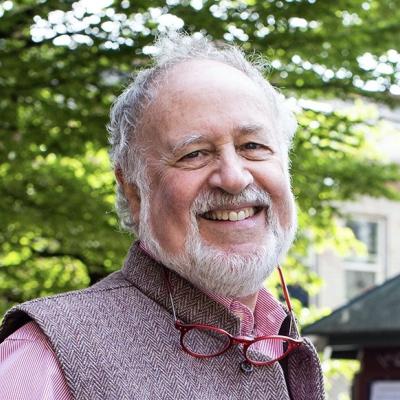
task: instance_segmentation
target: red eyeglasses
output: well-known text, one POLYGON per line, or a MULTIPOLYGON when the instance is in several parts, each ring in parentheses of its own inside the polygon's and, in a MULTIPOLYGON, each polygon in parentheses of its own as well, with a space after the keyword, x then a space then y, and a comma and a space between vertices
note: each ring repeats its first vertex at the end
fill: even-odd
MULTIPOLYGON (((243 346, 244 359, 249 363, 256 366, 267 366, 284 358, 303 343, 303 339, 294 339, 290 337, 279 335, 254 337, 234 336, 224 330, 214 326, 203 324, 185 324, 177 318, 171 289, 167 269, 165 269, 167 286, 172 308, 175 328, 180 332, 180 343, 183 350, 192 356, 198 358, 209 358, 218 356, 224 353, 233 345, 237 344, 243 346)), ((293 315, 290 299, 281 269, 278 265, 278 270, 283 291, 291 322, 298 337, 299 337, 296 321, 293 315)))

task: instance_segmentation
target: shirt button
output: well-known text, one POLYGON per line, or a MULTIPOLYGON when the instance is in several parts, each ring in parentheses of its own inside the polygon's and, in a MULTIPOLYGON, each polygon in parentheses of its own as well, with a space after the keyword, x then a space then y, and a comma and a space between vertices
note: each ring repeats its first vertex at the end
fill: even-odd
POLYGON ((254 371, 252 370, 254 369, 252 364, 251 364, 247 361, 242 361, 240 364, 240 368, 244 374, 249 374, 254 371))

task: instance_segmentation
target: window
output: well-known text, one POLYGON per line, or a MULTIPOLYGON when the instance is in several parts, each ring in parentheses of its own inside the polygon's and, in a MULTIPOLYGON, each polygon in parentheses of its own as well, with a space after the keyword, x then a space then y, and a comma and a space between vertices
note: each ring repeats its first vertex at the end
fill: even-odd
POLYGON ((346 285, 345 287, 347 300, 348 299, 352 298, 362 293, 375 286, 376 278, 376 273, 368 271, 357 271, 347 270, 345 273, 346 285))
POLYGON ((364 246, 364 252, 352 252, 344 258, 345 274, 344 272, 346 299, 350 299, 361 294, 382 281, 384 277, 385 223, 385 219, 369 216, 363 216, 359 215, 348 219, 346 226, 352 230, 355 236, 364 246))
POLYGON ((358 261, 370 263, 376 263, 378 255, 378 222, 374 222, 365 220, 347 220, 346 226, 352 230, 356 238, 365 245, 366 249, 366 254, 361 254, 353 253, 347 257, 349 261, 358 261))

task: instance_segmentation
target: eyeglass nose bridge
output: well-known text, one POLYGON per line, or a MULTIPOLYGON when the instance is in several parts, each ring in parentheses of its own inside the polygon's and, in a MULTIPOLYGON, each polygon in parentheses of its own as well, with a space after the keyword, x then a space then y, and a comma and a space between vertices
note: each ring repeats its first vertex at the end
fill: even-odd
POLYGON ((235 337, 230 335, 230 337, 232 344, 241 344, 244 346, 252 344, 254 342, 254 338, 249 336, 237 336, 235 337))

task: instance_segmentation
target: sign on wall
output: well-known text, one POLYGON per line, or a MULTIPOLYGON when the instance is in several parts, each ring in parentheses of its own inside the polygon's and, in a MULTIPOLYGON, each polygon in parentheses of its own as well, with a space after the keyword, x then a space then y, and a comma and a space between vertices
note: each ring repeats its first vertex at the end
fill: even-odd
POLYGON ((370 400, 400 400, 400 380, 395 381, 373 381, 371 384, 370 400))

